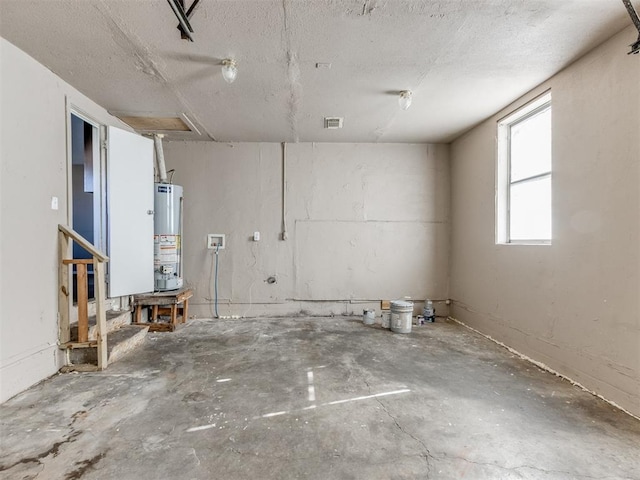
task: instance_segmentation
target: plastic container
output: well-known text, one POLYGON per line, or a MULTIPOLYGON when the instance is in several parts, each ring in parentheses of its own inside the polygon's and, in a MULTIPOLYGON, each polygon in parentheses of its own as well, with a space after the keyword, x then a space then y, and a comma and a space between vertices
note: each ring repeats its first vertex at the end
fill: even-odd
POLYGON ((375 323, 375 310, 369 310, 365 309, 364 311, 363 309, 363 323, 366 325, 374 325, 375 323))
POLYGON ((423 311, 423 315, 426 323, 431 323, 435 322, 435 310, 433 306, 433 302, 430 300, 426 300, 425 305, 423 311))

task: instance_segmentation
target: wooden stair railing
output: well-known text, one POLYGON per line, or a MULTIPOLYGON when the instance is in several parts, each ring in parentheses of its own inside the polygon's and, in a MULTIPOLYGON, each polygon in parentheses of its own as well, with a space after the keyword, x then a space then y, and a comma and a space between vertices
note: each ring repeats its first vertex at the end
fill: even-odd
POLYGON ((68 226, 58 224, 59 236, 59 291, 58 295, 59 303, 59 340, 62 348, 97 348, 97 370, 104 370, 107 366, 107 333, 105 299, 105 264, 110 259, 88 241, 68 226), (88 284, 87 267, 90 263, 94 267, 94 293, 96 305, 97 341, 91 343, 88 338, 88 284), (70 284, 70 265, 76 265, 77 271, 78 338, 77 342, 70 342, 70 315, 72 299, 70 284), (72 242, 75 242, 92 255, 92 259, 77 259, 69 258, 72 242))

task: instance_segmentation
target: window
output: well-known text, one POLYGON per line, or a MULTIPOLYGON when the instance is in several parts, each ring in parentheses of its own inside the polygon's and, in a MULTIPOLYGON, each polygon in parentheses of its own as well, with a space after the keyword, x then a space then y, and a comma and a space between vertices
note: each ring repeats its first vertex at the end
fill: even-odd
POLYGON ((538 244, 550 244, 552 231, 552 190, 551 177, 552 173, 551 124, 551 93, 547 93, 498 122, 497 228, 497 243, 538 244))

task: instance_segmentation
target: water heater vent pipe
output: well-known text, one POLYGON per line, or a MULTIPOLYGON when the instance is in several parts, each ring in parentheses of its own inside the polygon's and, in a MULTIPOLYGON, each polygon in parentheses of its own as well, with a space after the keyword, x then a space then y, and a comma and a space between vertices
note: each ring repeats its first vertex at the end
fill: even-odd
POLYGON ((158 171, 159 181, 161 183, 167 183, 167 175, 165 162, 162 143, 162 138, 165 136, 161 134, 154 134, 154 142, 156 154, 156 159, 158 171))

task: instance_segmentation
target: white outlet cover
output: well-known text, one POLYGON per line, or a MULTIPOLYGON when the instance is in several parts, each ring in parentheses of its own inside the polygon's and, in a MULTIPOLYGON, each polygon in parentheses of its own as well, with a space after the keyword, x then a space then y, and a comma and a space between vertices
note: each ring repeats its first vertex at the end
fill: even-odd
POLYGON ((54 210, 58 210, 59 208, 59 204, 58 197, 54 196, 52 197, 51 198, 51 209, 54 210))
POLYGON ((225 249, 226 243, 225 238, 225 234, 207 234, 207 249, 216 249, 220 250, 225 249))

